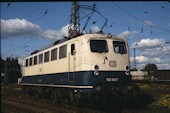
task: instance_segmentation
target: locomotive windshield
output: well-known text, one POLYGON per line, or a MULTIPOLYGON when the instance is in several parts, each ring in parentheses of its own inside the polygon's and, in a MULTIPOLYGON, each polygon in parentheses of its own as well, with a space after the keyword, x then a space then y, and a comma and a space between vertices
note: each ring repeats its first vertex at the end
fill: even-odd
POLYGON ((115 53, 122 54, 126 54, 127 50, 126 52, 126 47, 124 42, 117 41, 113 41, 113 48, 115 53))
POLYGON ((106 40, 91 40, 90 43, 90 47, 92 52, 98 52, 99 53, 108 52, 108 49, 106 40))

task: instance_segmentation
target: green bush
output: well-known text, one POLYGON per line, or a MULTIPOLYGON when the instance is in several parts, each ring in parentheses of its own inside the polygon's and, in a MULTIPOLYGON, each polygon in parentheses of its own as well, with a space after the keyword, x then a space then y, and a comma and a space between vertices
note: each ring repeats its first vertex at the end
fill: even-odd
POLYGON ((156 101, 151 104, 150 107, 153 109, 166 108, 170 110, 170 95, 166 95, 162 97, 156 101))
POLYGON ((143 84, 145 85, 141 85, 140 88, 145 89, 147 89, 151 87, 147 84, 143 84))

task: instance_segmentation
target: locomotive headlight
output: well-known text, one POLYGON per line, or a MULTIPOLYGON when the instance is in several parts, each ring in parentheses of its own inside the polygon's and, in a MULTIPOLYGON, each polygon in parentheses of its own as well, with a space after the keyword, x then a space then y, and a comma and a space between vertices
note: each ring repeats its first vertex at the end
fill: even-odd
POLYGON ((100 66, 96 65, 94 67, 95 71, 94 69, 94 75, 97 76, 99 75, 99 67, 100 66))
POLYGON ((95 70, 94 73, 95 76, 98 76, 99 75, 99 71, 97 70, 95 70))
POLYGON ((126 65, 125 68, 126 72, 125 73, 126 75, 130 75, 130 70, 129 66, 126 65))
POLYGON ((127 75, 129 75, 129 72, 127 71, 124 73, 127 75))

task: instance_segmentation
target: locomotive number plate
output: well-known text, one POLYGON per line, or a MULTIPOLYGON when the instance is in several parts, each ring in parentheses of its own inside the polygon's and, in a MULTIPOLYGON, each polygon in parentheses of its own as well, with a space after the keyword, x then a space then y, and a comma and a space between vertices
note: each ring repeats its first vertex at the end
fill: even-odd
POLYGON ((110 82, 114 82, 119 80, 119 78, 106 78, 106 81, 110 82))

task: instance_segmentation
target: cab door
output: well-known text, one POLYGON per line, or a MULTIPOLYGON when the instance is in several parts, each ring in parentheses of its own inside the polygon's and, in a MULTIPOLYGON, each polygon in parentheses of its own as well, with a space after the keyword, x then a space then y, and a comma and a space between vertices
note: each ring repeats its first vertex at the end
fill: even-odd
POLYGON ((76 41, 69 43, 68 50, 68 81, 71 82, 75 82, 75 75, 76 67, 77 53, 77 48, 78 44, 77 41, 76 41))
POLYGON ((43 73, 43 66, 44 56, 42 52, 39 56, 38 63, 39 63, 38 68, 38 75, 42 75, 43 73))

